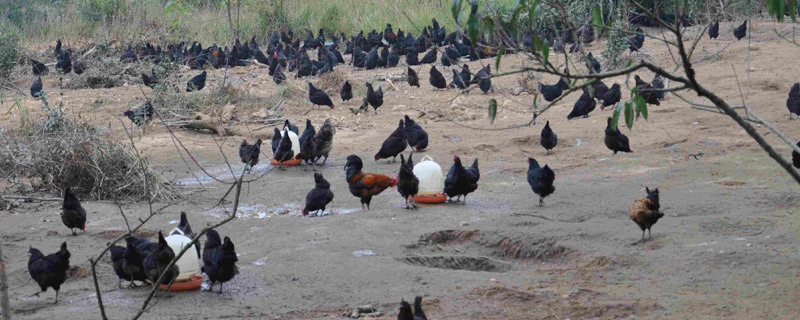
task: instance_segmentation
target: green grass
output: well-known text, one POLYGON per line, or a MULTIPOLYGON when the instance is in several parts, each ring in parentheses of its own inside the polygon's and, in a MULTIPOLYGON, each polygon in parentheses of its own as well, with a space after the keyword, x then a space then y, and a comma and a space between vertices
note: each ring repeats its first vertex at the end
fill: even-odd
MULTIPOLYGON (((11 0, 20 5, 17 9, 11 7, 0 9, 0 23, 14 25, 19 31, 22 46, 52 42, 59 38, 72 42, 81 39, 90 40, 96 43, 110 42, 115 39, 123 43, 139 43, 145 40, 157 42, 187 40, 196 40, 206 44, 214 43, 227 44, 233 40, 225 8, 196 0, 184 0, 179 4, 182 9, 165 13, 165 6, 170 1, 152 0, 65 0, 56 2, 41 0, 11 0)), ((450 31, 455 29, 455 22, 452 17, 450 0, 328 0, 324 1, 308 0, 283 0, 283 12, 279 7, 280 0, 272 1, 250 1, 242 2, 239 20, 240 38, 255 36, 263 41, 267 39, 269 32, 288 25, 296 31, 323 29, 327 32, 354 34, 359 31, 384 30, 386 23, 391 23, 396 31, 400 29, 418 35, 421 29, 435 18, 450 31)), ((515 0, 497 0, 493 1, 479 1, 482 7, 491 4, 506 8, 513 8, 515 0)), ((232 17, 236 20, 235 6, 232 17)))

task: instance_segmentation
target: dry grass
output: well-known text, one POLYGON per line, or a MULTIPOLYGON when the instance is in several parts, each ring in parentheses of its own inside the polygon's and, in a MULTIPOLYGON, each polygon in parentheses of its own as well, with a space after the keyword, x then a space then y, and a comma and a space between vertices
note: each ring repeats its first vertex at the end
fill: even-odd
POLYGON ((98 129, 87 124, 78 124, 63 116, 60 120, 53 122, 48 126, 48 121, 35 122, 28 127, 13 129, 0 129, 0 143, 5 146, 0 152, 0 178, 9 179, 29 179, 35 191, 45 191, 58 194, 67 187, 71 187, 76 194, 82 197, 88 196, 95 199, 116 199, 135 201, 144 199, 171 200, 177 197, 176 189, 170 185, 159 175, 148 168, 146 159, 139 160, 130 146, 106 140, 103 133, 98 129), (143 187, 146 180, 149 188, 143 187))

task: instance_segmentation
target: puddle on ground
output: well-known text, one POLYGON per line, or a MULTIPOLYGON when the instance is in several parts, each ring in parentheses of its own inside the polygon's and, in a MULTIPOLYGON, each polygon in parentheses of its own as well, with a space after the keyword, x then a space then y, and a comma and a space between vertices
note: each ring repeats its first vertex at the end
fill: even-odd
MULTIPOLYGON (((244 164, 235 164, 230 168, 224 164, 210 168, 206 168, 205 172, 200 170, 185 178, 176 181, 176 185, 181 186, 188 186, 216 182, 215 178, 218 180, 232 180, 239 177, 241 175, 244 168, 244 164), (233 174, 230 173, 232 168, 233 174), (207 171, 210 174, 206 174, 207 171)), ((271 166, 270 162, 262 162, 253 167, 251 171, 245 175, 260 175, 270 170, 271 166)))
MULTIPOLYGON (((261 204, 240 204, 237 213, 237 219, 247 220, 248 219, 264 219, 280 215, 302 216, 302 212, 303 206, 298 204, 287 204, 276 207, 271 207, 261 204)), ((350 214, 362 210, 359 208, 329 208, 319 215, 315 215, 312 211, 307 217, 322 217, 332 215, 350 214)), ((219 219, 223 219, 227 216, 227 212, 233 209, 230 207, 223 208, 217 207, 206 211, 206 213, 219 219)))

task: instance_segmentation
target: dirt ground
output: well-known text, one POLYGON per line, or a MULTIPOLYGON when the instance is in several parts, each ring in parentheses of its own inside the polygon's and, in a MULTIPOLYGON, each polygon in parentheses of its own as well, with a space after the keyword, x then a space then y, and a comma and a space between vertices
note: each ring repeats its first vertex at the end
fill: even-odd
MULTIPOLYGON (((314 186, 312 172, 299 167, 274 171, 263 159, 250 176, 270 171, 264 178, 244 185, 238 219, 218 229, 235 241, 241 273, 219 293, 185 292, 161 300, 144 316, 151 319, 310 318, 343 318, 354 306, 376 306, 383 319, 395 319, 400 299, 423 295, 429 319, 558 319, 665 318, 794 319, 800 310, 798 253, 800 221, 797 184, 726 116, 695 110, 673 95, 651 110, 648 121, 638 120, 631 132, 625 129, 635 153, 612 155, 603 144, 603 130, 610 111, 595 110, 588 119, 565 120, 578 94, 573 94, 541 116, 535 126, 502 131, 481 130, 528 122, 532 94, 510 95, 518 80, 513 76, 493 80, 500 92, 484 95, 476 90, 462 98, 454 90, 434 92, 428 82, 428 66, 419 67, 422 89, 378 81, 385 91, 385 102, 376 115, 354 115, 347 109, 359 107, 364 82, 378 75, 403 73, 405 67, 367 72, 340 65, 337 70, 354 86, 355 99, 342 104, 335 89, 336 110, 311 110, 305 94, 288 102, 282 113, 303 129, 306 117, 318 128, 328 116, 337 123, 333 153, 321 170, 336 195, 325 217, 305 218, 300 214, 306 194, 314 186), (430 134, 429 154, 447 171, 455 153, 468 163, 480 158, 481 178, 478 189, 465 204, 422 205, 419 211, 408 211, 394 188, 373 199, 372 210, 362 212, 358 199, 349 194, 343 171, 346 155, 355 154, 364 159, 365 171, 395 175, 400 165, 371 159, 404 114, 416 119, 430 134), (653 228, 651 241, 633 246, 642 234, 626 213, 632 201, 645 195, 644 187, 659 187, 664 218, 653 228), (556 191, 541 209, 525 178, 529 155, 556 170, 556 191), (548 119, 559 138, 559 146, 548 157, 538 143, 539 131, 548 119), (491 97, 500 103, 496 124, 489 125, 486 108, 491 97)), ((73 238, 61 223, 59 202, 32 202, 0 214, 12 306, 16 319, 100 319, 91 276, 73 276, 62 287, 60 303, 53 305, 54 292, 30 298, 38 289, 25 268, 29 245, 51 254, 63 240, 70 246, 72 264, 88 269, 88 258, 98 253, 108 240, 107 231, 124 230, 124 223, 112 201, 83 201, 89 216, 86 231, 73 238)), ((734 68, 751 109, 793 137, 800 137, 799 120, 788 120, 785 100, 792 83, 800 81, 794 62, 799 48, 776 37, 769 22, 751 24, 750 51, 745 40, 737 42, 731 32, 737 24, 721 24, 720 40, 700 40, 695 67, 701 83, 734 105, 741 101, 734 68)), ((210 180, 195 164, 185 164, 166 129, 153 124, 136 142, 158 172, 181 187, 184 197, 145 227, 151 231, 174 229, 180 211, 186 211, 195 229, 223 219, 223 208, 214 206, 228 187, 210 180)), ((107 128, 113 138, 127 141, 118 118, 132 100, 141 96, 138 83, 114 88, 70 90, 59 97, 56 89, 48 91, 50 102, 63 100, 66 113, 107 128)), ((232 177, 214 141, 221 141, 227 159, 235 159, 242 136, 219 137, 191 131, 177 131, 177 136, 210 173, 229 181, 232 177)), ((139 309, 148 291, 144 288, 120 290, 108 260, 99 267, 100 284, 107 311, 113 319, 127 318, 139 309)), ((264 68, 238 68, 227 73, 230 82, 256 96, 274 97, 278 90, 264 68)), ((666 66, 672 63, 664 44, 647 39, 642 56, 666 66)), ((126 203, 123 208, 132 219, 147 216, 147 203, 126 203)), ((521 57, 508 55, 502 60, 501 71, 510 71, 526 63, 521 57)), ((207 91, 220 84, 224 71, 210 71, 207 91)), ((269 138, 273 127, 249 126, 255 137, 269 138)), ((470 63, 473 73, 493 59, 470 63)), ((32 110, 39 110, 39 103, 29 98, 23 102, 32 110)), ((2 122, 7 126, 16 124, 13 110, 2 122)), ((55 87, 57 76, 45 77, 45 87, 55 87)), ((34 78, 18 79, 19 88, 27 88, 34 78)), ((589 49, 599 55, 605 46, 595 42, 589 49)), ((773 143, 779 140, 765 128, 758 128, 773 143)), ((245 118, 255 110, 237 110, 236 117, 245 118)), ((295 86, 306 88, 305 80, 291 80, 295 86)), ((637 72, 647 81, 653 76, 645 71, 637 72)), ((541 82, 554 83, 557 79, 546 75, 541 82)), ((623 76, 605 83, 624 82, 623 76)), ((184 73, 186 80, 198 72, 184 73)), ((233 170, 243 169, 237 160, 233 170)))

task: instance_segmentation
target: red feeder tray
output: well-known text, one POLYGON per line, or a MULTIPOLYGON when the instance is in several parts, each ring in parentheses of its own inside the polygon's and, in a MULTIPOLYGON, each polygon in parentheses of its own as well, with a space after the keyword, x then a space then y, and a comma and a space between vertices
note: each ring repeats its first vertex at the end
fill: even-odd
MULTIPOLYGON (((283 166, 296 166, 301 164, 302 162, 302 160, 298 159, 293 159, 291 160, 285 161, 283 162, 283 166)), ((272 165, 274 165, 276 166, 280 164, 274 159, 271 160, 272 165)))
MULTIPOLYGON (((170 287, 170 291, 175 292, 194 290, 200 288, 203 278, 197 275, 191 275, 189 281, 179 282, 174 282, 170 287)), ((167 286, 162 284, 160 287, 161 290, 167 290, 167 286)))
POLYGON ((432 204, 443 203, 446 201, 447 197, 445 194, 441 193, 437 193, 436 195, 422 195, 414 196, 413 198, 415 202, 420 203, 432 204))

